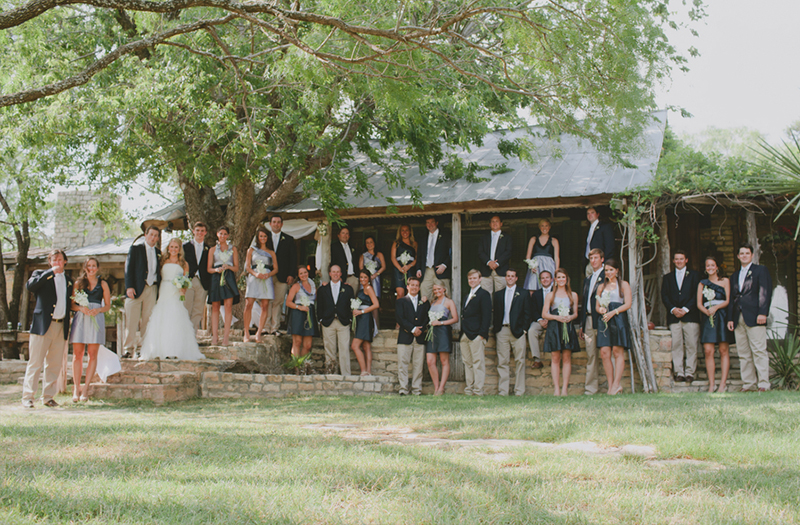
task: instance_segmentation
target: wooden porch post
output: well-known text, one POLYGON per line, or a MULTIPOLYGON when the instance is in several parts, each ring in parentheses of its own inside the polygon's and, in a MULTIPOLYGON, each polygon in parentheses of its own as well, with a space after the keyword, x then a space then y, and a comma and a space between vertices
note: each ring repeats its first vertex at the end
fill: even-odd
MULTIPOLYGON (((746 209, 745 216, 747 242, 753 246, 753 264, 759 264, 761 252, 760 246, 758 242, 755 212, 746 209)), ((737 254, 738 252, 738 246, 737 248, 737 254)))
MULTIPOLYGON (((636 219, 631 217, 627 225, 627 237, 629 277, 629 282, 632 293, 632 306, 629 310, 629 319, 631 330, 632 350, 636 357, 637 365, 643 384, 643 392, 657 392, 657 386, 651 358, 644 293, 644 285, 642 267, 642 241, 637 238, 636 219)), ((631 369, 631 383, 633 392, 634 377, 633 369, 631 369)))
POLYGON ((331 226, 326 219, 321 222, 324 226, 325 235, 320 237, 319 243, 321 244, 320 259, 318 266, 321 272, 320 281, 322 283, 326 283, 329 281, 329 277, 328 273, 331 260, 331 226))
MULTIPOLYGON (((452 266, 451 277, 452 299, 460 310, 461 304, 462 263, 461 259, 462 247, 462 240, 461 217, 460 213, 452 213, 452 266)), ((458 323, 453 324, 453 330, 457 333, 460 329, 460 318, 458 323)))
POLYGON ((658 326, 667 326, 667 313, 660 299, 660 293, 664 275, 670 271, 671 249, 668 233, 667 213, 665 209, 661 211, 659 222, 659 239, 657 247, 658 251, 657 278, 657 283, 656 292, 659 299, 653 306, 654 310, 653 321, 658 326))

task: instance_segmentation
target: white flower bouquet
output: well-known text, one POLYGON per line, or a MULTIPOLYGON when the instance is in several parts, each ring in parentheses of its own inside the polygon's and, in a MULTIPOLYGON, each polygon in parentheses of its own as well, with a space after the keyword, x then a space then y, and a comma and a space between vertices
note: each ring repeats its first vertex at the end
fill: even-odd
POLYGON ((295 303, 300 306, 303 306, 309 308, 307 312, 307 326, 305 326, 306 329, 310 329, 313 327, 313 323, 311 315, 310 307, 312 303, 309 297, 304 294, 302 295, 298 293, 295 298, 295 303))
POLYGON ((433 331, 434 327, 432 323, 435 321, 439 321, 444 315, 444 311, 428 311, 429 322, 429 326, 427 332, 426 330, 426 334, 425 341, 432 341, 433 335, 433 331))
MULTIPOLYGON (((704 305, 708 310, 710 303, 708 303, 716 298, 716 292, 711 288, 705 285, 703 292, 703 296, 706 302, 704 305)), ((714 327, 714 316, 710 314, 709 319, 709 323, 711 327, 714 327)))
MULTIPOLYGON (((183 275, 179 275, 173 279, 172 284, 179 290, 187 290, 192 287, 192 282, 187 276, 183 275)), ((180 299, 181 301, 185 301, 185 294, 181 294, 180 299)))
MULTIPOLYGON (((221 247, 217 246, 218 251, 220 260, 222 261, 223 265, 229 265, 233 255, 233 251, 234 250, 230 249, 226 252, 221 251, 221 247)), ((226 286, 225 275, 225 269, 220 274, 220 286, 226 286)))
MULTIPOLYGON (((351 304, 350 302, 351 310, 358 310, 362 307, 362 303, 360 299, 356 298, 352 299, 351 300, 351 304)), ((356 329, 356 316, 354 316, 352 322, 352 329, 354 333, 356 329)))
POLYGON ((364 263, 365 269, 370 272, 370 273, 374 278, 374 276, 377 271, 378 267, 376 262, 371 260, 366 260, 364 263))
POLYGON ((539 263, 537 259, 533 258, 534 259, 525 259, 524 261, 527 265, 529 269, 529 270, 534 272, 538 269, 538 265, 539 263))
POLYGON ((611 295, 610 291, 605 291, 599 296, 597 296, 597 300, 598 306, 606 309, 609 307, 611 300, 611 295))
MULTIPOLYGON (((562 304, 557 307, 558 316, 568 317, 570 314, 570 307, 566 305, 562 304)), ((562 338, 565 343, 569 343, 569 335, 566 321, 562 325, 562 338)))
MULTIPOLYGON (((77 305, 88 308, 90 307, 90 303, 88 297, 88 293, 84 290, 80 290, 75 292, 74 296, 72 298, 77 305)), ((95 316, 88 316, 93 322, 95 330, 100 331, 99 325, 95 316)))
MULTIPOLYGON (((255 264, 255 270, 257 274, 268 274, 268 270, 264 262, 259 260, 255 264)), ((268 292, 266 279, 258 279, 257 277, 257 281, 259 281, 263 291, 266 295, 268 292)))
MULTIPOLYGON (((413 260, 413 256, 411 256, 409 252, 405 252, 396 259, 404 266, 408 264, 413 260)), ((404 272, 404 282, 407 287, 408 279, 407 272, 404 272)))

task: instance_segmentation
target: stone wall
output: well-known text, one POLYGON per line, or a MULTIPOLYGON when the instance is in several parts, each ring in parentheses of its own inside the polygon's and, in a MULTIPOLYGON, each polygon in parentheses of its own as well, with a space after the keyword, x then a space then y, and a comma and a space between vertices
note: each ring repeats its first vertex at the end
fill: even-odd
POLYGON ((21 377, 24 377, 25 372, 27 365, 27 361, 17 360, 0 360, 0 383, 17 383, 21 377))
POLYGON ((74 190, 74 191, 59 192, 57 196, 54 237, 54 245, 63 248, 72 249, 102 242, 111 237, 120 235, 121 231, 120 224, 108 225, 96 219, 90 217, 93 203, 99 200, 103 200, 113 205, 119 205, 122 198, 118 195, 88 191, 74 190))
POLYGON ((284 397, 294 395, 341 395, 348 396, 382 394, 389 394, 395 392, 396 382, 387 376, 327 375, 273 375, 208 372, 201 375, 201 397, 208 398, 276 397, 284 397))

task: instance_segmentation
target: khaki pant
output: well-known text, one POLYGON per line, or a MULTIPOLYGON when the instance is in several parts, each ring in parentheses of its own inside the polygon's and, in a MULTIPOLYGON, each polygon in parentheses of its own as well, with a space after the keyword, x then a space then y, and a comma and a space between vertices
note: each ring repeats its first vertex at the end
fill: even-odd
POLYGON ((358 292, 360 285, 358 277, 355 275, 348 275, 344 281, 346 284, 350 285, 355 295, 358 292))
MULTIPOLYGON (((432 291, 434 280, 439 279, 434 268, 426 268, 422 279, 420 290, 420 296, 431 298, 433 297, 433 291, 432 291)), ((450 297, 450 279, 440 279, 443 283, 448 297, 450 297)))
POLYGON ((462 358, 465 368, 465 376, 466 384, 464 393, 467 395, 474 395, 481 396, 484 394, 485 372, 485 346, 486 342, 481 336, 477 336, 471 341, 466 335, 462 335, 460 342, 460 347, 462 358))
POLYGON ((507 285, 506 283, 505 276, 499 276, 493 269, 489 277, 481 277, 481 287, 490 293, 493 305, 494 296, 494 292, 505 289, 507 285))
POLYGON ((767 351, 767 342, 766 325, 759 325, 752 327, 746 325, 741 314, 734 332, 737 351, 740 362, 741 377, 743 382, 742 391, 754 390, 757 388, 770 389, 769 374, 769 357, 767 351))
POLYGON ((268 314, 265 326, 265 330, 269 333, 278 331, 280 327, 282 310, 284 305, 288 290, 288 284, 279 282, 276 276, 273 276, 274 299, 270 301, 268 314))
POLYGON ((157 299, 157 285, 146 285, 141 295, 135 299, 126 298, 124 307, 126 319, 125 334, 123 349, 132 353, 134 353, 136 347, 140 345, 142 341, 137 339, 137 329, 141 338, 144 338, 149 320, 157 299))
POLYGON ((29 344, 29 359, 23 384, 23 402, 32 402, 39 382, 41 372, 44 371, 44 378, 42 392, 42 398, 43 404, 51 400, 57 392, 57 383, 62 367, 62 360, 66 347, 63 332, 63 323, 51 322, 47 332, 42 336, 31 334, 29 344))
POLYGON ((410 363, 412 367, 411 394, 420 396, 422 388, 423 367, 425 360, 425 346, 414 341, 413 343, 408 345, 400 344, 397 345, 398 357, 398 378, 400 389, 400 394, 408 394, 408 369, 410 363))
POLYGON ((351 331, 349 325, 343 325, 338 319, 334 319, 329 327, 322 326, 322 332, 326 364, 338 361, 341 375, 351 375, 350 350, 350 337, 351 331))
POLYGON ((531 349, 532 356, 537 360, 541 360, 540 339, 546 330, 536 319, 531 324, 528 333, 528 342, 531 349))
POLYGON ((672 342, 672 352, 673 370, 676 376, 694 376, 696 369, 697 354, 700 332, 700 327, 699 323, 681 321, 669 325, 672 342), (685 355, 685 367, 684 364, 684 353, 685 355))
POLYGON ((499 378, 498 389, 499 395, 504 396, 508 395, 509 391, 509 364, 511 349, 513 346, 515 365, 515 394, 519 396, 523 395, 525 391, 526 361, 526 341, 525 337, 515 338, 508 326, 504 326, 501 331, 497 333, 496 339, 497 353, 497 369, 499 378))
POLYGON ((194 328, 197 331, 200 327, 202 318, 206 307, 207 291, 203 289, 202 282, 197 274, 192 280, 192 284, 190 288, 186 290, 184 304, 188 312, 194 328))
POLYGON ((587 312, 585 323, 583 330, 584 335, 585 347, 587 354, 586 374, 585 385, 585 395, 593 395, 597 393, 599 389, 598 360, 597 335, 597 330, 593 325, 593 319, 590 313, 587 312))

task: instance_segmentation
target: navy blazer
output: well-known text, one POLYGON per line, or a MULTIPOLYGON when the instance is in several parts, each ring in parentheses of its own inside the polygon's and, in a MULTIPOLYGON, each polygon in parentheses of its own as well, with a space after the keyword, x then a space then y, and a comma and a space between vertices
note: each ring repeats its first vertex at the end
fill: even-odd
MULTIPOLYGON (((277 249, 271 248, 275 251, 278 267, 278 272, 274 277, 281 283, 286 283, 289 276, 296 276, 298 266, 295 239, 291 236, 281 231, 277 249)), ((272 233, 270 230, 270 242, 272 233)))
POLYGON ((467 305, 466 301, 469 296, 469 291, 466 295, 462 307, 461 322, 462 332, 468 339, 473 340, 479 335, 486 340, 488 339, 492 313, 491 294, 484 289, 479 287, 475 295, 467 305))
MULTIPOLYGON (((335 265, 339 266, 342 272, 343 280, 349 275, 347 271, 347 261, 344 248, 339 240, 337 239, 331 241, 331 266, 335 265)), ((351 253, 353 269, 353 275, 358 275, 359 269, 358 263, 359 259, 355 254, 355 250, 348 241, 348 247, 351 253)))
MULTIPOLYGON (((410 296, 407 295, 397 300, 395 305, 396 317, 396 321, 399 326, 397 344, 403 344, 408 345, 413 343, 415 338, 412 333, 414 327, 421 327, 422 330, 419 336, 416 336, 416 343, 426 345, 425 334, 429 319, 428 312, 430 308, 430 301, 419 302, 415 312, 410 296)), ((418 302, 422 298, 418 295, 418 302)))
MULTIPOLYGON (((540 288, 529 294, 529 311, 531 318, 531 324, 538 321, 543 318, 544 301, 545 297, 543 288, 540 288)), ((552 290, 552 284, 551 286, 551 292, 552 290)))
POLYGON ((352 318, 351 300, 355 297, 352 287, 343 281, 340 281, 340 288, 336 303, 334 304, 331 285, 330 283, 322 285, 318 288, 317 293, 316 312, 321 324, 326 327, 330 326, 335 318, 344 325, 351 324, 352 318))
MULTIPOLYGON (((438 278, 445 279, 451 279, 451 273, 451 236, 448 232, 444 232, 439 229, 434 249, 434 267, 444 264, 446 268, 442 274, 437 274, 438 278)), ((419 249, 417 253, 417 270, 421 272, 423 278, 426 269, 428 242, 429 233, 426 228, 426 233, 418 242, 419 249)))
MULTIPOLYGON (((46 334, 50 326, 57 300, 56 288, 54 279, 55 274, 52 268, 45 270, 35 270, 26 284, 28 291, 35 294, 36 300, 30 333, 42 336, 46 334)), ((66 311, 63 323, 64 338, 67 339, 70 327, 71 299, 73 284, 71 279, 65 275, 66 288, 65 293, 66 311)))
POLYGON ((700 323, 699 311, 697 308, 697 291, 700 280, 699 273, 687 268, 680 291, 677 285, 677 279, 675 270, 663 276, 661 292, 661 296, 662 302, 667 309, 667 324, 670 325, 681 321, 685 322, 700 323), (679 319, 671 313, 673 308, 682 308, 686 307, 689 311, 685 316, 679 319))
POLYGON ((209 291, 212 278, 207 269, 209 248, 205 243, 203 246, 203 252, 201 256, 201 260, 197 261, 194 245, 192 241, 189 241, 183 245, 185 259, 189 267, 189 272, 188 277, 191 279, 198 274, 204 290, 209 291))
MULTIPOLYGON (((527 332, 531 322, 530 308, 528 291, 517 285, 509 313, 509 327, 514 337, 519 338, 527 332)), ((494 316, 493 329, 496 334, 503 328, 503 322, 505 303, 506 287, 501 290, 494 292, 494 316)))
POLYGON ((747 327, 757 326, 757 315, 768 315, 771 303, 772 291, 772 281, 767 268, 763 265, 751 264, 743 286, 739 291, 739 276, 741 269, 737 270, 730 278, 731 288, 731 298, 728 308, 728 320, 733 322, 736 328, 740 312, 747 327))
MULTIPOLYGON (((498 276, 504 276, 509 267, 509 262, 512 255, 512 243, 511 236, 501 233, 497 245, 495 255, 495 259, 500 266, 495 270, 498 276)), ((490 261, 491 253, 491 231, 480 238, 478 248, 478 254, 481 265, 481 273, 483 277, 490 277, 492 269, 486 264, 490 261)))
MULTIPOLYGON (((604 258, 608 259, 612 257, 616 257, 615 252, 615 240, 613 226, 609 223, 599 222, 596 228, 589 245, 590 249, 600 248, 604 254, 604 258)), ((586 235, 588 238, 588 230, 586 235)))
MULTIPOLYGON (((135 293, 134 299, 140 297, 145 287, 148 267, 146 251, 144 243, 132 245, 127 256, 125 266, 125 283, 126 289, 133 288, 135 293)), ((156 259, 156 278, 155 285, 158 287, 161 281, 161 274, 159 270, 161 253, 160 249, 156 245, 155 249, 156 259)))
POLYGON ((592 298, 589 302, 590 307, 589 311, 592 317, 593 325, 592 325, 596 330, 599 325, 600 314, 596 310, 596 297, 599 286, 604 282, 605 276, 604 270, 601 270, 594 287, 590 292, 589 288, 591 281, 591 275, 585 278, 583 284, 583 295, 581 296, 579 320, 579 325, 581 329, 585 329, 586 311, 586 307, 585 306, 588 298, 592 298))

